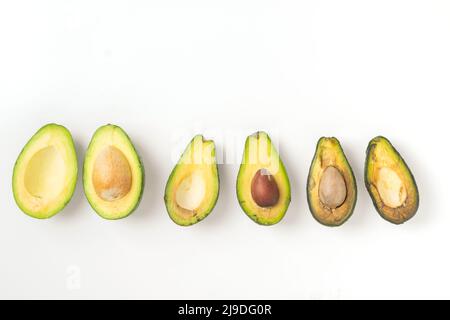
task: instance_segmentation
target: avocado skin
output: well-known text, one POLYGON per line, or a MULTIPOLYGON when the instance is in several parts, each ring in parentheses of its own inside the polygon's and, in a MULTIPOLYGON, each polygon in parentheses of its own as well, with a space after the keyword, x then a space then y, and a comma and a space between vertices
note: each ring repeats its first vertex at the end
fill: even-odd
MULTIPOLYGON (((272 222, 267 222, 261 221, 257 215, 248 213, 245 208, 244 205, 245 201, 243 201, 239 200, 238 203, 241 208, 252 221, 261 226, 273 226, 277 224, 282 220, 283 220, 287 212, 287 208, 286 210, 282 216, 276 221, 272 222)), ((289 196, 284 203, 288 208, 291 202, 291 196, 289 196)))
POLYGON ((391 223, 396 225, 400 225, 408 221, 413 218, 416 214, 418 210, 420 201, 420 196, 418 190, 417 184, 414 176, 412 172, 406 162, 398 151, 386 137, 379 135, 370 141, 366 150, 366 158, 364 171, 365 185, 374 206, 379 215, 385 220, 391 223), (411 215, 406 219, 402 221, 395 221, 387 217, 381 209, 379 209, 378 204, 375 198, 372 194, 370 188, 370 183, 368 179, 368 172, 369 156, 372 150, 375 146, 377 140, 384 140, 389 143, 392 148, 394 152, 401 160, 406 169, 409 171, 411 178, 411 182, 416 190, 417 198, 416 196, 415 206, 411 215))
MULTIPOLYGON (((335 224, 331 223, 327 223, 318 219, 314 213, 315 209, 312 204, 309 194, 309 183, 312 173, 313 172, 309 171, 307 181, 307 198, 308 206, 313 217, 316 221, 325 226, 330 227, 337 227, 341 226, 351 218, 354 212, 355 207, 357 202, 358 194, 357 185, 354 186, 355 196, 355 200, 352 206, 348 215, 341 223, 335 224)), ((323 137, 318 140, 316 147, 315 154, 311 162, 311 168, 316 160, 316 158, 321 141, 326 138, 323 137)), ((354 173, 348 161, 345 156, 347 164, 349 170, 354 181, 356 181, 354 173)), ((339 146, 340 150, 343 150, 339 140, 333 136, 331 139, 335 139, 339 146)))
MULTIPOLYGON (((284 206, 285 206, 283 214, 275 221, 270 221, 265 222, 260 219, 257 215, 249 212, 248 211, 244 204, 246 201, 245 199, 241 199, 239 193, 240 186, 239 183, 239 176, 245 168, 246 165, 243 161, 240 165, 240 168, 238 174, 238 178, 236 182, 236 187, 238 202, 241 208, 248 217, 254 222, 259 225, 264 226, 273 226, 277 224, 284 219, 291 202, 291 187, 289 177, 287 171, 281 158, 277 150, 279 161, 280 169, 284 175, 287 179, 285 182, 287 185, 288 194, 284 202, 284 206)), ((259 137, 261 135, 265 135, 269 143, 272 145, 272 141, 269 135, 264 131, 258 131, 248 137, 245 144, 245 148, 247 147, 248 139, 253 136, 259 137)), ((244 157, 246 151, 244 149, 244 157)))
MULTIPOLYGON (((132 147, 135 154, 136 154, 139 161, 139 169, 142 174, 142 181, 139 196, 134 206, 128 214, 124 216, 117 218, 110 218, 102 215, 96 210, 95 206, 88 197, 86 197, 91 208, 102 218, 106 220, 112 221, 121 220, 130 216, 139 206, 143 196, 146 176, 145 175, 145 169, 141 158, 128 134, 119 126, 111 124, 107 124, 98 128, 94 133, 93 137, 102 129, 106 127, 110 127, 111 128, 120 130, 126 137, 131 143, 130 144, 132 147)), ((83 173, 83 185, 85 184, 86 177, 83 173)), ((88 148, 88 151, 92 143, 92 138, 88 148)), ((84 164, 83 162, 83 171, 84 173, 84 164)))
MULTIPOLYGON (((50 123, 43 126, 33 135, 22 149, 14 164, 12 181, 13 189, 14 189, 15 174, 18 162, 22 155, 26 150, 36 136, 46 129, 53 127, 62 129, 69 139, 71 145, 69 146, 74 150, 76 150, 72 135, 69 130, 65 127, 61 125, 54 123, 50 123)), ((69 204, 73 197, 76 188, 77 178, 71 185, 70 191, 70 195, 66 201, 57 209, 53 210, 48 216, 44 217, 36 216, 31 214, 24 208, 14 192, 13 191, 13 196, 16 203, 20 210, 28 216, 40 220, 46 220, 51 218, 60 212, 69 204)), ((78 162, 76 165, 76 175, 78 178, 78 162)))
MULTIPOLYGON (((214 201, 212 205, 212 208, 208 211, 207 211, 203 217, 197 217, 190 222, 188 223, 182 224, 177 221, 173 218, 171 214, 168 214, 170 219, 176 224, 179 226, 184 227, 189 227, 194 225, 200 222, 208 217, 213 210, 216 205, 218 201, 219 196, 216 196, 214 201)), ((217 177, 219 181, 219 191, 218 195, 220 194, 220 175, 217 177)), ((173 171, 169 177, 170 180, 173 177, 175 169, 173 171)), ((164 202, 168 201, 166 194, 164 197, 164 202)), ((216 164, 217 172, 218 170, 218 165, 216 164)))
MULTIPOLYGON (((214 198, 210 209, 205 212, 201 217, 197 217, 186 223, 181 223, 174 219, 167 206, 167 202, 170 200, 167 197, 170 182, 177 172, 177 168, 181 164, 177 163, 170 174, 166 184, 164 196, 164 202, 166 205, 166 210, 170 219, 177 225, 183 227, 189 227, 194 225, 202 221, 207 218, 214 209, 218 201, 219 196, 220 192, 220 181, 219 166, 216 160, 215 169, 216 167, 218 185, 217 194, 214 198)), ((196 134, 190 141, 187 146, 185 150, 180 157, 180 161, 187 149, 189 149, 194 142, 197 136, 201 136, 203 142, 207 141, 202 134, 196 134)), ((214 151, 214 158, 216 155, 214 151)))

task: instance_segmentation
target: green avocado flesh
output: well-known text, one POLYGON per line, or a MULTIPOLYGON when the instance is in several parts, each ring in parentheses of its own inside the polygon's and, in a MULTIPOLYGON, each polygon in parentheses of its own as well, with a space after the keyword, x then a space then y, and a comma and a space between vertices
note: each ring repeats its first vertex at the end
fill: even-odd
POLYGON ((191 226, 205 219, 215 207, 219 193, 219 177, 216 156, 215 145, 213 141, 204 139, 203 135, 196 135, 185 150, 177 164, 174 168, 168 180, 165 190, 165 205, 170 218, 177 224, 181 226, 191 226))
POLYGON ((123 129, 114 125, 107 125, 99 128, 93 136, 86 153, 84 164, 83 181, 85 194, 92 208, 102 217, 109 220, 115 220, 124 218, 128 216, 138 207, 143 193, 144 185, 144 168, 138 155, 130 139, 123 129))
POLYGON ((276 149, 267 133, 263 132, 257 132, 247 138, 242 161, 237 179, 237 197, 240 205, 244 212, 255 222, 261 225, 272 225, 276 224, 282 220, 289 206, 291 199, 291 191, 289 179, 285 168, 276 149))
POLYGON ((343 150, 339 142, 336 138, 327 138, 323 137, 318 142, 315 155, 312 161, 309 173, 307 187, 307 197, 310 210, 314 218, 320 223, 327 226, 340 226, 349 219, 354 210, 357 198, 357 190, 355 178, 351 167, 348 162, 343 150))
POLYGON ((76 185, 78 169, 77 160, 74 144, 71 134, 65 127, 54 124, 50 124, 41 128, 29 141, 25 146, 19 156, 14 167, 13 178, 13 192, 16 203, 23 212, 32 217, 40 219, 50 218, 62 210, 68 203, 72 197, 76 185))
POLYGON ((401 224, 412 218, 417 212, 419 205, 419 192, 414 177, 409 168, 401 156, 388 140, 383 137, 376 137, 370 141, 367 149, 365 169, 365 181, 366 187, 371 197, 375 207, 381 217, 394 224, 401 224))

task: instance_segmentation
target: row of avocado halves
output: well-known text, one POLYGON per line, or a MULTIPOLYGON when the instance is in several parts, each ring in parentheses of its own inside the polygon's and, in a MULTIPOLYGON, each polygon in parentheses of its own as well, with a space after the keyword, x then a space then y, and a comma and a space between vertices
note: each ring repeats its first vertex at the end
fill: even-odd
MULTIPOLYGON (((72 136, 65 127, 55 124, 48 124, 40 129, 27 143, 16 161, 13 174, 13 194, 18 207, 31 217, 42 219, 50 218, 62 210, 69 202, 75 190, 78 172, 77 157, 72 136)), ((85 156, 83 171, 83 183, 85 194, 92 208, 103 218, 113 220, 128 217, 138 206, 144 190, 144 168, 133 144, 123 129, 114 125, 107 125, 99 128, 93 136, 85 156)), ((238 201, 244 212, 255 222, 262 225, 274 225, 283 219, 291 201, 291 191, 288 175, 275 147, 266 132, 258 132, 247 137, 236 186, 238 201)), ((188 145, 167 181, 164 199, 169 216, 178 225, 189 226, 199 222, 208 216, 216 205, 220 187, 214 142, 197 134, 188 145)), ((338 139, 324 137, 319 140, 309 173, 307 185, 307 197, 310 210, 317 221, 328 226, 340 226, 349 219, 354 210, 357 198, 356 179, 338 139)), ((369 141, 365 166, 365 185, 379 214, 385 219, 396 224, 400 224, 415 216, 419 205, 419 194, 413 174, 402 157, 386 138, 379 136, 369 141)))

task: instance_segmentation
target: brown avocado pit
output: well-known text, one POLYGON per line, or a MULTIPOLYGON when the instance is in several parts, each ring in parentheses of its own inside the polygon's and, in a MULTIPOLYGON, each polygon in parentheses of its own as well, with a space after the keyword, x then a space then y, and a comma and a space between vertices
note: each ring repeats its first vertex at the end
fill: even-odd
POLYGON ((117 148, 113 146, 108 146, 101 151, 95 161, 92 179, 93 185, 97 195, 103 200, 109 202, 118 200, 124 197, 130 192, 132 184, 132 174, 130 165, 124 154, 117 148))
POLYGON ((345 201, 347 197, 347 189, 344 177, 341 173, 336 167, 332 166, 328 166, 324 171, 321 177, 319 187, 319 197, 322 204, 328 208, 335 209, 341 206, 345 201))
POLYGON ((253 178, 251 185, 251 194, 253 199, 257 205, 263 208, 267 208, 275 206, 279 202, 280 194, 278 186, 274 178, 266 168, 258 170, 253 178))
POLYGON ((288 175, 280 156, 275 146, 267 133, 259 131, 247 137, 240 167, 236 183, 236 191, 239 204, 245 213, 251 220, 260 225, 267 226, 273 226, 280 222, 285 216, 291 201, 291 188, 288 175))

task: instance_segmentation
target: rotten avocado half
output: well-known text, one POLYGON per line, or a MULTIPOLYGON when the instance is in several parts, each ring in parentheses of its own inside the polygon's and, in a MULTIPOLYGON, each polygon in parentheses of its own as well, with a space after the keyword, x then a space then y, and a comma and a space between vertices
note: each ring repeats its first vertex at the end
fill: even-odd
POLYGON ((350 217, 354 210, 357 198, 357 188, 355 178, 351 167, 348 162, 343 150, 339 142, 336 138, 327 138, 323 137, 318 142, 315 155, 310 168, 307 186, 307 197, 310 210, 314 218, 320 223, 327 226, 339 226, 346 222, 350 217))
POLYGON ((244 212, 255 222, 262 225, 272 225, 276 224, 283 219, 291 201, 291 191, 289 179, 285 168, 276 149, 267 133, 263 132, 257 132, 247 138, 245 145, 244 153, 237 180, 237 195, 239 203, 244 212))
POLYGON ((15 165, 13 175, 13 192, 16 203, 23 212, 32 217, 40 219, 44 219, 52 217, 63 209, 71 199, 75 189, 77 178, 78 169, 76 153, 72 137, 70 133, 65 127, 55 124, 50 124, 41 128, 29 141, 23 149, 18 158, 15 165))
POLYGON ((207 217, 215 207, 219 193, 219 176, 216 158, 215 143, 211 140, 205 140, 202 135, 196 135, 185 150, 177 164, 174 168, 168 180, 165 191, 165 204, 170 218, 177 224, 181 226, 191 226, 201 221, 207 217))
POLYGON ((83 178, 85 194, 92 208, 103 218, 110 220, 115 220, 127 217, 137 208, 141 199, 144 187, 144 169, 139 157, 130 139, 123 129, 114 125, 106 125, 99 128, 93 136, 85 156, 83 178))
POLYGON ((398 152, 386 138, 380 136, 371 140, 368 146, 367 151, 365 169, 365 184, 376 209, 381 216, 388 221, 395 224, 401 224, 412 218, 416 214, 419 204, 419 195, 417 186, 414 177, 406 163, 398 152))

